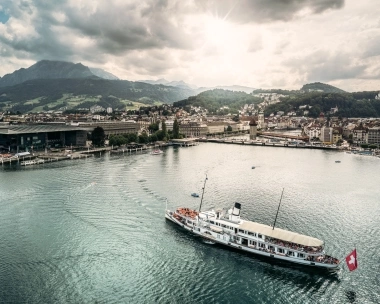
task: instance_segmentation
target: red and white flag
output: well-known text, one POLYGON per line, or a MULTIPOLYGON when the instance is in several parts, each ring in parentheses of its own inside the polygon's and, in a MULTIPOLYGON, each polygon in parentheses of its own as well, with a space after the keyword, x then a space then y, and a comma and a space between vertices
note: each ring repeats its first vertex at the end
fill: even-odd
POLYGON ((357 261, 357 256, 356 249, 354 249, 346 258, 346 262, 349 269, 351 271, 355 270, 358 266, 357 261))

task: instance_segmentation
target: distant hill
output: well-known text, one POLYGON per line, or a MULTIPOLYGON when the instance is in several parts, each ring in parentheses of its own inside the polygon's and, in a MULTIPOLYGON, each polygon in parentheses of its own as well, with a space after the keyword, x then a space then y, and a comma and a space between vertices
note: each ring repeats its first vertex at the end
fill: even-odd
POLYGON ((301 91, 307 92, 311 92, 316 91, 316 92, 333 93, 344 93, 345 91, 333 86, 326 84, 318 82, 314 82, 316 83, 305 84, 301 89, 301 91))
POLYGON ((151 84, 156 85, 160 84, 161 85, 178 87, 186 89, 192 89, 190 90, 197 89, 197 87, 196 86, 186 83, 183 81, 182 80, 178 81, 169 81, 165 79, 161 78, 162 79, 154 80, 141 80, 138 82, 142 82, 151 84))
POLYGON ((98 68, 91 68, 90 66, 90 70, 94 75, 104 79, 113 80, 119 80, 119 78, 111 73, 108 72, 102 69, 98 68))
POLYGON ((219 89, 232 91, 239 92, 252 93, 255 89, 251 87, 242 86, 238 85, 233 85, 229 86, 225 86, 207 87, 203 87, 196 89, 196 92, 199 93, 210 90, 219 89))
POLYGON ((218 114, 237 114, 240 109, 246 104, 257 104, 261 102, 261 99, 250 94, 241 91, 237 92, 229 90, 217 89, 205 91, 196 96, 192 96, 184 100, 179 101, 172 104, 175 106, 184 108, 188 111, 190 111, 191 106, 196 107, 202 107, 206 109, 211 113, 218 114))
POLYGON ((180 87, 186 89, 190 89, 194 90, 194 93, 197 94, 207 91, 217 89, 227 90, 240 92, 251 93, 254 91, 254 88, 250 87, 243 86, 237 85, 224 86, 204 87, 198 87, 194 85, 189 84, 181 80, 179 81, 169 81, 165 79, 161 78, 162 79, 154 80, 140 80, 140 82, 142 82, 156 85, 157 84, 161 84, 167 86, 171 86, 180 87))
POLYGON ((59 61, 54 61, 42 60, 33 65, 28 68, 22 68, 10 74, 8 74, 0 78, 0 87, 11 86, 19 84, 29 80, 40 79, 53 79, 76 78, 80 78, 95 77, 95 75, 91 72, 89 68, 85 66, 80 63, 74 64, 74 63, 59 61))
POLYGON ((57 109, 62 107, 75 108, 88 107, 88 101, 94 105, 103 98, 113 97, 120 101, 134 101, 145 104, 164 103, 171 103, 188 97, 192 95, 193 91, 180 88, 160 85, 152 85, 140 82, 134 82, 123 80, 112 80, 102 79, 95 76, 91 78, 65 79, 40 79, 30 80, 17 85, 0 88, 0 109, 12 109, 13 112, 19 111, 23 113, 31 111, 35 111, 43 107, 51 109, 57 109), (81 101, 86 102, 86 104, 81 106, 81 101), (66 98, 71 95, 74 98, 66 98))
POLYGON ((299 116, 307 115, 306 116, 317 118, 322 111, 327 116, 354 117, 380 117, 380 99, 376 99, 380 91, 352 92, 354 93, 329 93, 316 91, 312 91, 281 98, 281 102, 267 106, 264 111, 265 115, 268 116, 273 113, 275 114, 280 111, 286 113, 293 111, 299 116), (337 107, 338 111, 331 111, 337 107), (308 113, 304 114, 306 110, 308 113))

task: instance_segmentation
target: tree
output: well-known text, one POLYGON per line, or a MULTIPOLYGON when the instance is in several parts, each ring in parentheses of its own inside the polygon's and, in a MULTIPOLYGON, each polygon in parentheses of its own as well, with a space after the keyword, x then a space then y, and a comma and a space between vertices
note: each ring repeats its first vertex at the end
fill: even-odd
POLYGON ((104 146, 105 140, 105 133, 103 128, 98 126, 98 127, 95 128, 92 133, 92 142, 94 146, 104 146))
POLYGON ((173 124, 173 139, 178 139, 179 137, 179 124, 177 120, 176 118, 173 124))
POLYGON ((145 144, 149 142, 149 138, 147 134, 144 132, 142 134, 138 136, 139 142, 139 143, 143 143, 145 144))
POLYGON ((165 120, 162 120, 162 131, 161 129, 163 137, 162 139, 164 140, 167 140, 168 136, 167 129, 166 125, 165 120))
POLYGON ((153 133, 159 130, 159 127, 157 123, 152 123, 154 124, 150 124, 148 128, 151 133, 153 133))
POLYGON ((350 144, 353 144, 353 134, 349 134, 349 138, 348 136, 349 139, 346 141, 350 144))

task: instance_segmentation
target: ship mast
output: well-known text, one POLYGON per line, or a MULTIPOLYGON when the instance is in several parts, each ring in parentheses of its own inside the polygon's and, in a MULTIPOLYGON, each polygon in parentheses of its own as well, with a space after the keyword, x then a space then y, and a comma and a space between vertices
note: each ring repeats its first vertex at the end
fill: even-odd
POLYGON ((280 200, 278 207, 278 208, 275 219, 272 230, 274 230, 278 214, 280 207, 281 202, 284 190, 284 188, 283 188, 280 200))
POLYGON ((206 173, 206 179, 205 177, 204 185, 202 189, 202 195, 200 204, 199 209, 199 213, 201 212, 201 208, 203 200, 204 193, 205 189, 206 181, 208 180, 207 175, 206 173))

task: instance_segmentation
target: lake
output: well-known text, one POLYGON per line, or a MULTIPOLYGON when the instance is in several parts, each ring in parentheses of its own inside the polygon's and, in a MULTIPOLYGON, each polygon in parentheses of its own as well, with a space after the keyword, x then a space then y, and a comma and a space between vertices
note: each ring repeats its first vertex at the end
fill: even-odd
POLYGON ((380 291, 380 189, 379 184, 380 158, 352 155, 334 151, 205 143, 196 146, 187 148, 169 147, 160 155, 145 153, 114 155, 108 153, 87 159, 57 162, 27 167, 3 165, 0 169, 0 303, 379 303, 380 291), (190 196, 194 191, 201 194, 206 173, 208 178, 205 190, 202 210, 220 207, 229 208, 236 202, 242 203, 242 217, 269 225, 273 223, 283 188, 284 193, 276 226, 325 240, 325 251, 343 261, 339 273, 332 274, 276 263, 215 245, 206 244, 165 220, 164 213, 166 204, 173 209, 179 206, 198 208, 201 199, 190 196), (350 274, 343 260, 355 247, 358 254, 358 269, 350 274))

